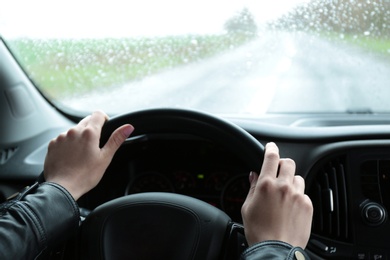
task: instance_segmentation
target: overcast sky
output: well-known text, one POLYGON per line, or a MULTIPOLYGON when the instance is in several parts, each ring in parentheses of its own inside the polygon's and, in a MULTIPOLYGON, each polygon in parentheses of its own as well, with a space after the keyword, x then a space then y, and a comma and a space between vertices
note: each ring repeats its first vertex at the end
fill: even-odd
POLYGON ((197 0, 190 1, 180 0, 144 0, 130 1, 111 0, 107 1, 95 0, 68 0, 64 1, 48 0, 14 0, 1 3, 0 14, 0 32, 5 38, 25 36, 30 37, 69 37, 73 38, 98 37, 119 37, 195 33, 218 33, 222 31, 224 22, 246 6, 255 17, 258 24, 277 17, 289 10, 298 3, 309 0, 197 0))

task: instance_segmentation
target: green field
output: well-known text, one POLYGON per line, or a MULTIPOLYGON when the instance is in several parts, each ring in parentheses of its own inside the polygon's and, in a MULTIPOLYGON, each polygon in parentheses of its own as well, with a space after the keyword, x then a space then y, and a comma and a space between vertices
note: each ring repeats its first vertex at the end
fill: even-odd
POLYGON ((240 34, 228 34, 224 35, 209 35, 201 36, 197 35, 177 36, 154 38, 98 39, 66 40, 46 40, 20 39, 9 42, 9 46, 30 77, 46 95, 55 99, 71 94, 82 94, 93 89, 117 86, 180 65, 199 61, 228 49, 234 48, 250 40, 251 37, 240 34))
POLYGON ((375 52, 379 54, 382 54, 386 56, 390 57, 390 39, 388 38, 384 38, 364 37, 356 37, 352 35, 346 35, 348 36, 344 36, 344 41, 361 47, 367 50, 375 52))
POLYGON ((328 32, 326 33, 320 33, 321 37, 323 37, 332 41, 336 41, 343 42, 352 46, 356 46, 368 52, 380 55, 386 58, 390 59, 390 37, 381 37, 365 35, 363 33, 359 34, 338 34, 334 32, 330 33, 328 32))

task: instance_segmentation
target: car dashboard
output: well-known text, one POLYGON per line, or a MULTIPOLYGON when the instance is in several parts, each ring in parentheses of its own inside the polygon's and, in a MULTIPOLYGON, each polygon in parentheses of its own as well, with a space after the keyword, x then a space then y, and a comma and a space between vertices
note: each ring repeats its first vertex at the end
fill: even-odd
MULTIPOLYGON (((273 140, 279 146, 281 157, 289 157, 295 160, 298 173, 306 179, 306 192, 313 202, 314 212, 311 237, 308 246, 312 259, 361 259, 360 257, 380 257, 385 260, 390 253, 387 243, 390 232, 387 211, 390 207, 390 141, 386 125, 368 126, 359 128, 346 126, 313 128, 297 127, 289 132, 283 132, 286 128, 279 126, 264 125, 260 128, 247 120, 242 119, 234 121, 245 128, 263 144, 273 140)), ((242 223, 240 210, 249 188, 248 173, 243 162, 239 161, 236 156, 223 147, 205 139, 190 135, 159 135, 140 136, 129 140, 118 152, 100 184, 93 190, 81 199, 79 203, 83 207, 91 209, 105 202, 121 196, 143 192, 157 191, 178 193, 197 198, 223 210, 236 222, 242 223)))
MULTIPOLYGON (((264 145, 271 140, 279 146, 281 157, 293 158, 297 167, 296 173, 304 177, 306 181, 306 192, 313 202, 314 212, 311 237, 307 249, 312 259, 386 259, 390 254, 388 244, 390 233, 388 214, 390 207, 390 128, 384 116, 382 124, 323 126, 288 126, 242 118, 227 118, 244 129, 264 145)), ((202 200, 220 209, 229 215, 234 222, 242 223, 240 209, 249 189, 248 170, 238 156, 241 151, 235 151, 227 144, 223 146, 205 138, 188 134, 164 133, 133 136, 123 144, 114 157, 101 182, 91 191, 79 199, 79 204, 83 212, 88 212, 108 201, 131 194, 156 191, 182 194, 202 200)), ((17 147, 17 152, 6 164, 0 165, 3 174, 11 172, 19 176, 19 181, 9 181, 5 177, 0 190, 3 198, 20 188, 21 183, 32 182, 23 176, 37 176, 36 170, 44 165, 28 166, 29 160, 24 160, 24 165, 17 165, 12 161, 21 159, 17 156, 33 154, 52 138, 56 134, 50 133, 40 137, 40 141, 26 142, 17 147)), ((66 129, 57 129, 58 134, 66 129)), ((361 115, 359 121, 365 120, 361 115)))

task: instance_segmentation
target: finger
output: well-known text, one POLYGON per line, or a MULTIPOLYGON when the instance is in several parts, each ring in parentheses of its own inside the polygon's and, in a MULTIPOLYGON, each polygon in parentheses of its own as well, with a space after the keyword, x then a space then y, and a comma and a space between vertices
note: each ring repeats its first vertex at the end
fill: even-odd
POLYGON ((258 178, 258 174, 252 171, 253 172, 250 172, 249 176, 250 188, 248 192, 247 199, 250 199, 253 195, 255 188, 258 178))
POLYGON ((97 111, 93 112, 90 118, 87 122, 87 126, 90 126, 94 128, 95 129, 99 129, 99 131, 100 131, 105 122, 108 120, 108 117, 104 112, 100 111, 97 111))
POLYGON ((81 120, 78 124, 78 126, 86 127, 91 117, 91 115, 89 115, 87 116, 81 120))
POLYGON ((289 183, 293 182, 293 180, 295 173, 296 166, 294 161, 290 159, 281 159, 279 163, 279 168, 278 179, 285 180, 289 182, 289 183))
POLYGON ((127 124, 118 128, 113 132, 108 140, 104 146, 103 145, 102 151, 104 154, 104 156, 111 159, 117 150, 122 144, 130 135, 134 130, 133 126, 129 124, 127 124))
POLYGON ((280 158, 279 154, 279 150, 275 143, 270 143, 266 144, 265 150, 264 159, 260 175, 260 177, 264 176, 265 177, 269 176, 274 177, 278 176, 277 175, 279 164, 280 158))
POLYGON ((302 176, 298 175, 295 175, 293 179, 293 184, 296 189, 299 193, 304 193, 305 189, 305 181, 302 176))

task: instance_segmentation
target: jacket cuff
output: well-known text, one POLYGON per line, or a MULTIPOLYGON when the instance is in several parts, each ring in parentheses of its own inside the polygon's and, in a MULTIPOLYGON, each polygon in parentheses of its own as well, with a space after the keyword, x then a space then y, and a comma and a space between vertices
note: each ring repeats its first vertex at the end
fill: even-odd
POLYGON ((76 202, 69 192, 64 188, 56 183, 44 182, 37 187, 35 191, 31 191, 24 195, 22 200, 35 216, 37 231, 46 245, 50 247, 57 245, 67 239, 76 232, 80 224, 80 215, 78 206, 76 202))
POLYGON ((265 241, 255 244, 248 248, 243 252, 241 256, 241 260, 269 259, 278 259, 299 260, 306 260, 310 259, 309 257, 303 249, 299 247, 294 247, 287 243, 280 241, 275 241, 271 240, 269 241, 265 241))

